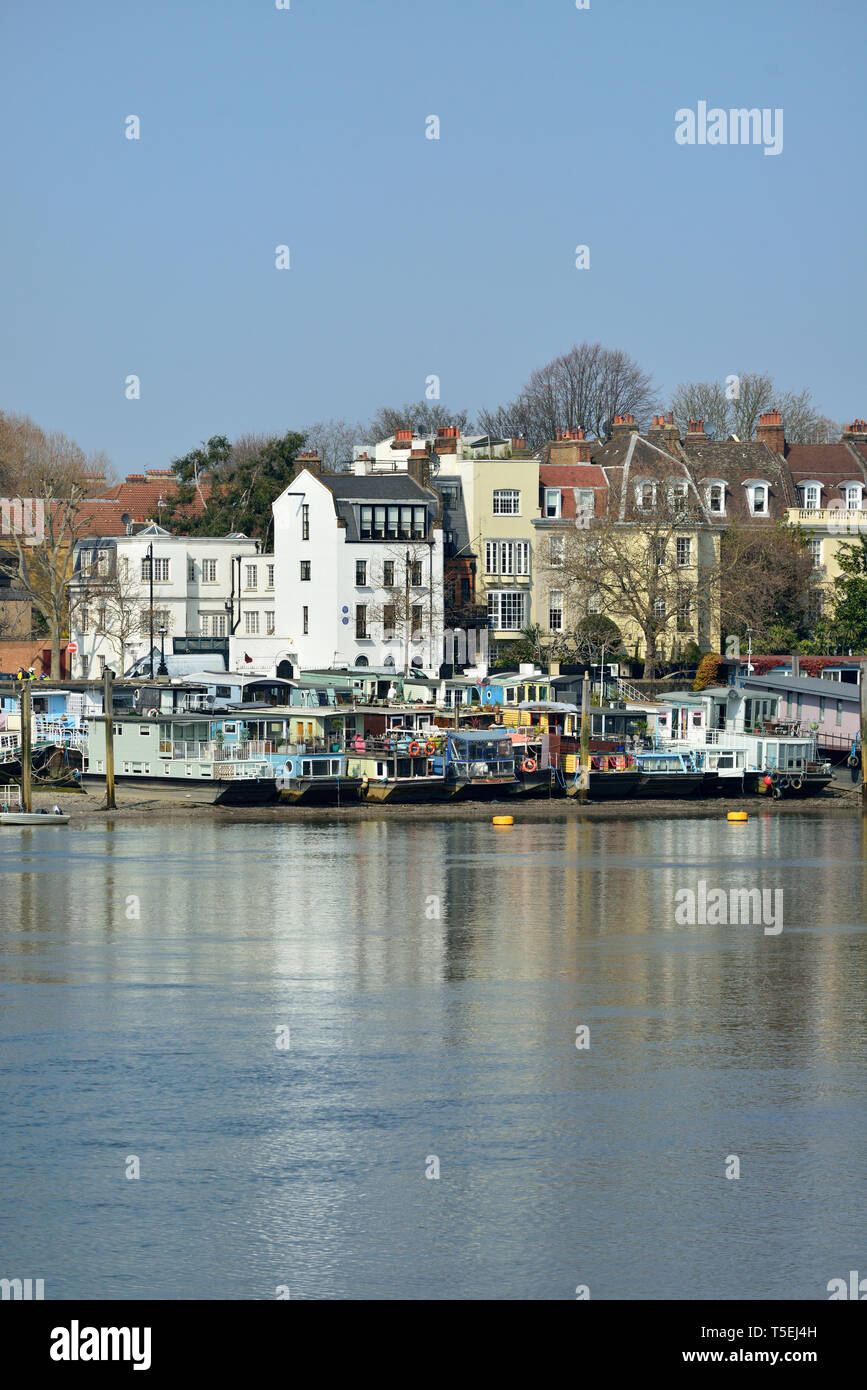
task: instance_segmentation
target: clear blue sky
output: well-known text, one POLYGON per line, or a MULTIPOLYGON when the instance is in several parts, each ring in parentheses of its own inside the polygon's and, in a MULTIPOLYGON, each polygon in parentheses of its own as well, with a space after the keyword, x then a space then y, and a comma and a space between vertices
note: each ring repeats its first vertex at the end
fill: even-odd
POLYGON ((378 406, 420 398, 429 374, 440 376, 444 403, 473 410, 511 398, 532 368, 585 337, 632 352, 666 394, 681 380, 719 378, 742 369, 770 371, 784 388, 811 387, 821 411, 843 421, 867 413, 865 371, 865 29, 865 0, 595 0, 581 12, 570 0, 295 0, 282 12, 270 0, 52 0, 6 7, 0 23, 4 207, 0 227, 0 408, 23 412, 109 455, 120 472, 163 466, 210 434, 297 428, 323 417, 369 418, 378 406), (680 146, 674 141, 675 110, 698 104, 784 109, 784 148, 776 158, 756 147, 680 146), (274 269, 275 246, 291 246, 291 270, 274 269), (573 268, 578 243, 591 246, 590 270, 573 268), (125 400, 124 379, 141 377, 141 401, 125 400), (124 120, 140 116, 141 140, 125 139, 124 120), (441 119, 440 141, 425 139, 425 117, 441 119))

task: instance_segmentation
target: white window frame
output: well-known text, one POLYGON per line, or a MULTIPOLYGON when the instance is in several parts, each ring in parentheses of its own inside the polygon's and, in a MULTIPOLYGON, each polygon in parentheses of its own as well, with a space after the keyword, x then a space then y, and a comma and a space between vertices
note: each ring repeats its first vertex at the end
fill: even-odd
POLYGON ((648 511, 653 509, 657 501, 657 480, 646 478, 637 479, 635 486, 636 505, 640 511, 648 511), (649 502, 645 502, 645 490, 650 488, 650 498, 649 502))
POLYGON ((563 630, 563 591, 557 590, 549 590, 548 597, 548 626, 550 632, 559 632, 563 630))
POLYGON ((202 582, 208 584, 213 584, 217 582, 217 560, 213 558, 206 558, 201 561, 202 578, 202 582))
POLYGON ((493 619, 492 625, 495 631, 519 631, 526 625, 527 615, 527 590, 493 590, 488 593, 488 609, 489 621, 493 619), (506 608, 515 610, 515 622, 503 626, 504 611, 506 608))
POLYGON ((750 514, 756 516, 769 516, 769 500, 770 484, 764 480, 751 480, 745 484, 750 514), (755 505, 758 493, 761 493, 763 505, 759 508, 755 505))
POLYGON ((247 610, 245 613, 245 636, 259 636, 259 614, 258 610, 247 610))
POLYGON ((544 517, 552 519, 559 519, 562 515, 562 493, 560 488, 553 488, 545 487, 544 494, 544 517))
POLYGON ((520 490, 512 488, 493 489, 492 502, 492 514, 498 515, 521 516, 520 504, 520 490))

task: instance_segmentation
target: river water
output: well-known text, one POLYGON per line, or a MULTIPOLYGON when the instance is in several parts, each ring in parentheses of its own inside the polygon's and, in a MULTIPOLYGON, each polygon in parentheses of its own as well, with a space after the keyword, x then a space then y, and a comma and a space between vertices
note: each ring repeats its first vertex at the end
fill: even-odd
POLYGON ((290 1298, 573 1299, 580 1285, 600 1299, 827 1298, 828 1280, 867 1268, 866 865, 856 816, 761 813, 734 827, 720 817, 590 821, 579 815, 494 830, 488 821, 439 820, 429 816, 319 824, 278 820, 129 821, 2 831, 0 1276, 45 1279, 45 1298, 271 1299, 288 1289, 290 1298), (779 923, 684 921, 699 880, 715 890, 767 888, 779 923))

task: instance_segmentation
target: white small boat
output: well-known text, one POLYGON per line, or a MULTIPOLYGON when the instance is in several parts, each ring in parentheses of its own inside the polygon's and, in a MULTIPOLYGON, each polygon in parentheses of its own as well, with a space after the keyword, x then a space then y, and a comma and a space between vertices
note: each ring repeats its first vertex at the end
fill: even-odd
POLYGON ((69 814, 63 813, 58 805, 52 811, 26 812, 22 810, 20 787, 16 784, 7 784, 0 787, 0 824, 29 825, 67 824, 70 819, 69 814))

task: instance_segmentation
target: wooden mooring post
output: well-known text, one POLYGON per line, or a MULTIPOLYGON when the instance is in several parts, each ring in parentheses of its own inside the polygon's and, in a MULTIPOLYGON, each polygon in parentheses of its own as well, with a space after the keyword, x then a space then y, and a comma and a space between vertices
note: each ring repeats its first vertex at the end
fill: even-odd
POLYGON ((113 735, 113 670, 106 668, 104 673, 103 690, 104 700, 105 744, 106 809, 116 809, 115 792, 113 735))
POLYGON ((21 790, 22 810, 27 813, 32 813, 32 704, 30 682, 26 679, 21 683, 20 698, 21 724, 21 790))
POLYGON ((860 744, 861 779, 861 810, 863 816, 867 816, 867 779, 864 766, 865 752, 867 748, 867 668, 867 663, 862 662, 860 676, 860 731, 861 735, 860 744))
POLYGON ((590 683, 589 672, 585 670, 582 687, 581 724, 580 749, 580 772, 579 801, 584 804, 588 800, 590 776, 590 758, 589 754, 591 718, 590 713, 590 683))

